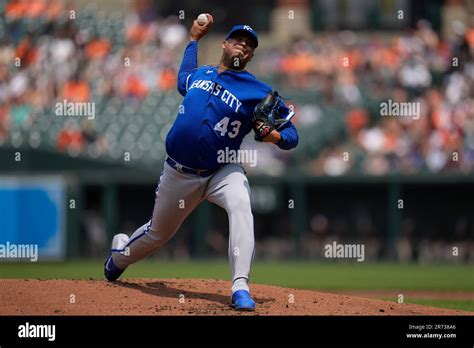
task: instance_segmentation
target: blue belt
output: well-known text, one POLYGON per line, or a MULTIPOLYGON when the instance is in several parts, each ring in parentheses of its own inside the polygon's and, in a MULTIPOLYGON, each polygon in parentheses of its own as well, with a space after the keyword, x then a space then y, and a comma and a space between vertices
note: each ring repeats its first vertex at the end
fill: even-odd
POLYGON ((218 170, 216 169, 208 169, 200 170, 187 167, 180 164, 168 156, 167 155, 166 162, 177 171, 181 173, 186 173, 196 175, 202 177, 207 177, 213 174, 218 170))

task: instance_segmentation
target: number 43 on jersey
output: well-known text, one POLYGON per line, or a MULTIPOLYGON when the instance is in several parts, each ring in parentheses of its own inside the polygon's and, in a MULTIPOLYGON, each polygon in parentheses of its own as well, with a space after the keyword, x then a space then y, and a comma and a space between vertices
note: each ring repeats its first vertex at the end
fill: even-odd
POLYGON ((230 121, 229 117, 225 117, 217 123, 214 128, 214 130, 219 131, 221 136, 226 136, 224 135, 228 134, 229 138, 235 138, 238 134, 240 129, 241 123, 240 121, 236 120, 230 123, 230 125, 229 126, 229 121, 230 121))

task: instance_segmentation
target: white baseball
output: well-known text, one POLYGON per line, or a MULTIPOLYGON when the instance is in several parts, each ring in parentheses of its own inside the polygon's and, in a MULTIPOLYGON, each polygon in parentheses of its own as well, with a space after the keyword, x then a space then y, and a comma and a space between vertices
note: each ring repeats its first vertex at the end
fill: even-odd
POLYGON ((197 18, 197 21, 199 25, 203 25, 207 23, 208 21, 208 19, 207 15, 203 13, 204 14, 200 14, 197 18))

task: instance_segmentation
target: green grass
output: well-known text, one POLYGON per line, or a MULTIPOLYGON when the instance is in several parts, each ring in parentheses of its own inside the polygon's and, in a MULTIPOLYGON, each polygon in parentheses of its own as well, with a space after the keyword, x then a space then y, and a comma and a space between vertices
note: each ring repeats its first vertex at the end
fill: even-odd
MULTIPOLYGON (((443 290, 474 291, 473 267, 468 265, 404 265, 388 263, 326 263, 304 262, 256 262, 253 267, 251 276, 252 282, 266 284, 305 289, 348 290, 374 290, 378 289, 389 290, 443 290)), ((157 261, 151 261, 141 262, 131 266, 123 276, 129 278, 145 277, 150 278, 204 278, 229 279, 229 268, 227 262, 223 260, 210 261, 169 262, 157 261)), ((75 261, 62 263, 0 263, 0 278, 35 278, 50 279, 54 278, 97 279, 103 279, 103 266, 101 261, 75 261)))

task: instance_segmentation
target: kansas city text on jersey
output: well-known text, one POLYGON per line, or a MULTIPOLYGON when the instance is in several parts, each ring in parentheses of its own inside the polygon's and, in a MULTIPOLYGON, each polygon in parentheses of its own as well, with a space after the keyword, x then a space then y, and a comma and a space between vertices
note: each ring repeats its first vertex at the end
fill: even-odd
POLYGON ((188 89, 188 91, 194 88, 198 88, 206 91, 218 97, 220 96, 220 99, 237 113, 242 104, 239 99, 232 94, 232 93, 225 89, 220 85, 216 83, 209 80, 195 80, 188 89))

